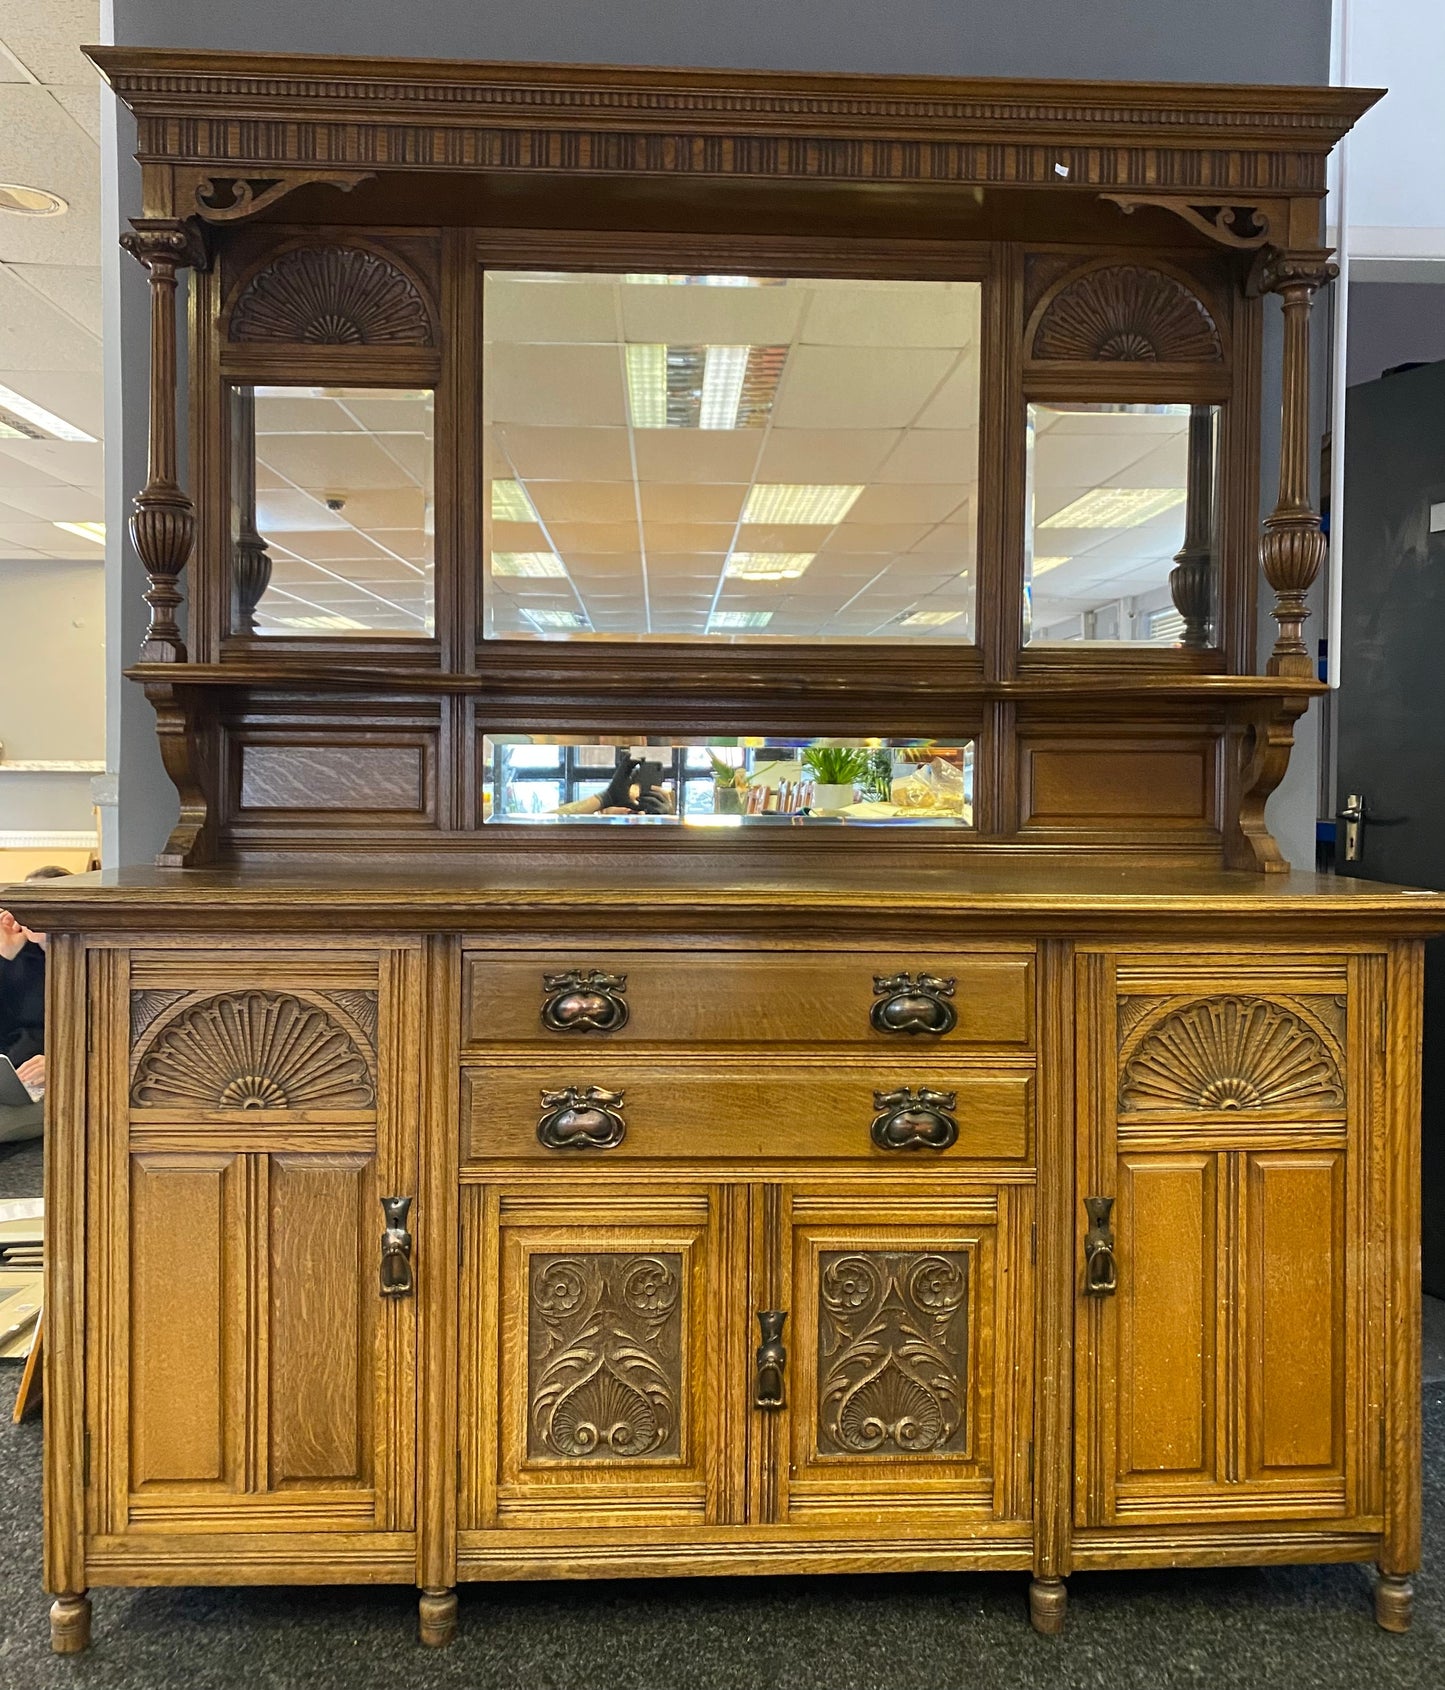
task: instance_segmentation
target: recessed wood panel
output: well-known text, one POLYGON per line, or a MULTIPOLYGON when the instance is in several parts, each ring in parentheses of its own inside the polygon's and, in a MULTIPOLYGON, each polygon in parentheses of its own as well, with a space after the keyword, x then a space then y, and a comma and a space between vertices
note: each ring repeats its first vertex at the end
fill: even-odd
POLYGON ((422 743, 391 745, 355 744, 241 744, 240 749, 240 811, 331 811, 421 814, 427 807, 427 757, 422 743))
POLYGON ((1023 737, 1019 746, 1020 828, 1024 831, 1159 833, 1199 833, 1217 826, 1216 781, 1217 741, 1197 736, 1131 742, 1117 737, 1094 740, 1061 736, 1056 738, 1023 737))

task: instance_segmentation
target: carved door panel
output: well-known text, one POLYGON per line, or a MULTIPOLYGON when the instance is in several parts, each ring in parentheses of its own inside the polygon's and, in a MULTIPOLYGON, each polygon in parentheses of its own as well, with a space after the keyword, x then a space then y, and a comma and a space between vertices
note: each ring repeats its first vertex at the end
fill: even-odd
POLYGON ((101 1343, 90 1417, 98 1454, 91 1500, 93 1529, 105 1534, 245 1529, 271 1532, 409 1534, 414 1526, 415 1298, 381 1294, 382 1197, 416 1191, 415 1104, 378 1065, 376 1040, 410 959, 316 960, 301 985, 295 965, 265 973, 265 986, 226 980, 226 960, 192 961, 173 953, 152 958, 103 957, 97 966, 112 988, 100 997, 129 1010, 130 1053, 118 1039, 97 1127, 97 1158, 107 1190, 93 1267, 101 1343))
POLYGON ((463 1190, 462 1530, 491 1527, 610 1527, 725 1523, 740 1507, 744 1452, 726 1429, 738 1425, 744 1381, 746 1253, 721 1246, 735 1195, 708 1186, 640 1182, 570 1189, 554 1183, 525 1191, 469 1186, 463 1190))
POLYGON ((1366 1157, 1377 1100, 1378 969, 1373 958, 1220 959, 1217 963, 1099 955, 1080 959, 1081 1008, 1090 1029, 1081 1041, 1079 1195, 1109 1196, 1117 1288, 1090 1296, 1082 1263, 1088 1222, 1079 1203, 1080 1290, 1076 1342, 1078 1448, 1075 1517, 1077 1525, 1162 1525, 1186 1517, 1231 1520, 1369 1517, 1379 1507, 1378 1336, 1365 1317, 1368 1280, 1380 1264, 1367 1239, 1371 1189, 1366 1157))
POLYGON ((812 1525, 831 1522, 851 1534, 925 1536, 935 1533, 976 1535, 1028 1516, 1032 1281, 1031 1256, 1032 1188, 930 1184, 925 1196, 914 1187, 881 1193, 821 1187, 784 1188, 780 1224, 791 1240, 778 1307, 788 1309, 787 1406, 776 1418, 776 1496, 759 1500, 759 1515, 812 1525))

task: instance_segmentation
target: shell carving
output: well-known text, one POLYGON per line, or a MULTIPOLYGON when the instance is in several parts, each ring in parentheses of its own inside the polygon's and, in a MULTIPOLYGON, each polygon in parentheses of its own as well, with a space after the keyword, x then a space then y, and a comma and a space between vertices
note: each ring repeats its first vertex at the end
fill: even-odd
POLYGON ((359 248, 309 245, 282 253, 246 284, 232 312, 228 336, 234 342, 271 342, 322 345, 432 345, 433 335, 430 314, 416 284, 395 264, 380 255, 359 248))
POLYGON ((322 1009, 295 996, 256 990, 208 997, 164 1024, 138 1063, 130 1095, 135 1106, 225 1109, 368 1108, 375 1106, 375 1089, 368 1062, 349 1030, 322 1009))
POLYGON ((1322 1035, 1299 1014, 1279 1003, 1257 998, 1225 996, 1197 1000, 1173 1011, 1147 1031, 1124 1063, 1120 1083, 1120 1110, 1175 1108, 1222 1111, 1289 1106, 1319 1108, 1343 1106, 1344 1092, 1338 1060, 1322 1035))
POLYGON ((1090 270, 1061 287, 1043 311, 1033 338, 1032 357, 1039 360, 1144 363, 1221 363, 1224 357, 1218 328, 1202 301, 1179 281, 1159 271, 1133 265, 1112 265, 1090 270))

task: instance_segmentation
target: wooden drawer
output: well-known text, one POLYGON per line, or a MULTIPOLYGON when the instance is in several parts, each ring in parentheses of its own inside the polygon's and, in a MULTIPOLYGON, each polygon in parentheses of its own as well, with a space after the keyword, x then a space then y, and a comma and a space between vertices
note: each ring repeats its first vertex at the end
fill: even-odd
POLYGON ((468 1044, 555 1049, 561 1044, 669 1044, 705 1046, 795 1044, 896 1048, 910 1060, 936 1046, 975 1046, 1026 1051, 1033 1044, 1033 957, 1027 950, 959 954, 921 951, 755 953, 589 950, 541 953, 470 953, 464 963, 464 1039, 468 1044), (623 1025, 602 1031, 592 1027, 556 1031, 543 1023, 544 978, 571 972, 625 978, 625 989, 613 994, 627 1012, 623 1025), (953 982, 953 992, 941 999, 957 1024, 942 1034, 879 1031, 870 1018, 884 997, 875 992, 875 982, 904 974, 953 982))
POLYGON ((963 1158, 1018 1160, 1028 1156, 1032 1139, 1032 1070, 1023 1064, 1010 1071, 906 1057, 898 1061, 812 1062, 608 1060, 601 1050, 578 1048, 575 1061, 472 1063, 463 1068, 463 1157, 472 1160, 543 1160, 558 1165, 606 1159, 861 1159, 902 1167, 963 1158), (934 1130, 928 1117, 944 1113, 956 1123, 957 1139, 945 1147, 880 1148, 873 1140, 873 1123, 892 1110, 875 1105, 875 1095, 910 1090, 915 1101, 923 1090, 953 1096, 955 1103, 906 1110, 888 1133, 895 1141, 919 1129, 934 1130), (538 1137, 546 1093, 554 1096, 570 1087, 579 1093, 572 1119, 553 1124, 551 1148, 538 1137), (584 1095, 591 1088, 622 1096, 614 1111, 625 1128, 619 1142, 602 1149, 595 1142, 617 1134, 584 1095), (577 1110, 589 1110, 579 1129, 577 1110))

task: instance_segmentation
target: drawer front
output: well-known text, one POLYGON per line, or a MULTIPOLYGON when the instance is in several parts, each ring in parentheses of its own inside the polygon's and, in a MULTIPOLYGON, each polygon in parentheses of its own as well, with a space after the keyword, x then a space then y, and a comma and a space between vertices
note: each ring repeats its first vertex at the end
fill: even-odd
POLYGON ((1021 1051, 1033 1045, 1033 957, 1026 950, 953 954, 921 951, 757 953, 581 950, 563 953, 471 953, 465 960, 464 1037, 469 1044, 554 1049, 561 1043, 718 1045, 822 1044, 907 1050, 912 1058, 932 1047, 977 1046, 1021 1051), (546 990, 546 980, 576 974, 577 990, 546 990), (552 1026, 542 1017, 550 1001, 552 1026))
POLYGON ((1022 1065, 1013 1071, 914 1061, 897 1063, 608 1061, 596 1050, 579 1049, 577 1061, 473 1064, 463 1069, 464 1159, 543 1160, 555 1164, 644 1159, 860 1159, 900 1167, 963 1158, 1018 1160, 1029 1156, 1032 1139, 1032 1071, 1022 1065))

